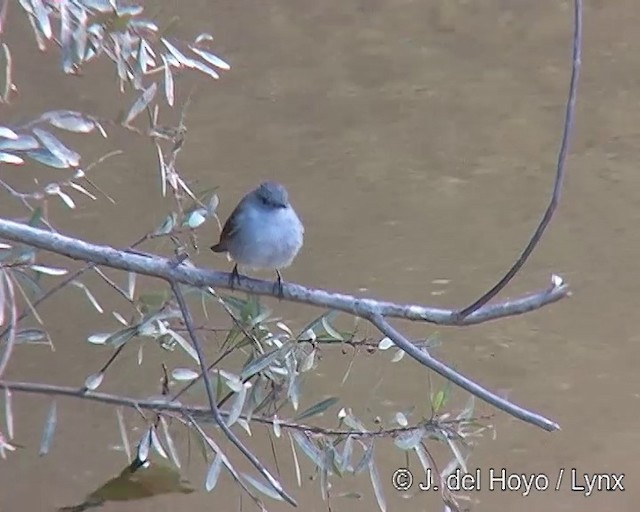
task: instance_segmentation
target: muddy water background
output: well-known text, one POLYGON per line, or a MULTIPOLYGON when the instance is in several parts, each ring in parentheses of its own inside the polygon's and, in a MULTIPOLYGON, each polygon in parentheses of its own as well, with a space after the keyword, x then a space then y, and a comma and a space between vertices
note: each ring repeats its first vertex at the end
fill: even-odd
MULTIPOLYGON (((522 248, 544 208, 552 180, 568 80, 571 13, 570 2, 353 1, 289 2, 278 0, 258 5, 250 2, 162 2, 166 13, 181 12, 180 33, 186 36, 210 29, 216 37, 218 50, 234 67, 219 83, 203 82, 189 113, 187 143, 179 161, 183 173, 202 187, 219 185, 224 216, 245 190, 267 177, 285 182, 308 230, 304 251, 285 277, 293 281, 353 293, 453 307, 467 303, 495 282, 522 248)), ((586 2, 583 70, 566 186, 558 214, 535 255, 506 293, 514 294, 547 285, 551 272, 560 273, 572 286, 574 297, 535 313, 468 329, 438 329, 444 342, 436 354, 487 386, 558 421, 564 430, 551 434, 497 415, 498 440, 484 440, 472 456, 470 466, 502 468, 525 474, 545 473, 553 482, 560 468, 577 468, 580 473, 624 472, 627 491, 584 497, 565 482, 562 492, 535 492, 525 499, 516 492, 473 492, 475 510, 631 510, 640 497, 637 423, 640 392, 638 331, 635 316, 640 290, 638 274, 640 177, 637 172, 639 84, 637 61, 639 5, 631 0, 612 3, 586 2)), ((78 502, 123 466, 124 456, 108 448, 118 443, 115 417, 109 408, 75 401, 61 401, 58 432, 52 455, 38 460, 37 445, 48 401, 18 395, 19 440, 29 447, 0 465, 0 510, 48 510, 78 502)), ((160 221, 168 206, 158 201, 156 163, 150 144, 115 131, 107 143, 87 143, 86 159, 118 146, 128 153, 97 170, 93 178, 119 201, 117 207, 83 201, 73 216, 59 210, 66 233, 123 247, 160 221)), ((8 36, 16 55, 20 100, 3 114, 3 120, 18 120, 48 108, 74 108, 108 116, 125 101, 114 93, 113 69, 98 64, 82 79, 63 78, 48 59, 38 56, 30 33, 15 12, 8 36)), ((53 356, 44 349, 19 350, 8 373, 10 378, 76 385, 108 355, 82 342, 92 330, 113 328, 116 324, 95 312, 71 289, 42 309, 58 349, 53 356)), ((364 417, 367 407, 390 412, 425 400, 425 371, 408 360, 391 367, 388 355, 360 357, 346 386, 338 386, 350 358, 326 350, 311 399, 338 393, 364 417)), ((220 490, 213 495, 199 493, 104 506, 104 511, 237 508, 237 493, 220 490)), ((436 510, 437 500, 424 494, 404 500, 388 484, 391 471, 405 462, 395 451, 380 449, 377 462, 391 510, 436 510)), ((118 366, 120 380, 105 389, 151 394, 159 356, 149 351, 149 364, 138 371, 133 356, 118 366)), ((334 510, 370 510, 376 505, 366 478, 352 483, 366 498, 334 502, 334 510)), ((326 510, 314 482, 295 492, 303 510, 326 510)), ((281 310, 292 325, 301 325, 316 311, 288 306, 281 310)), ((294 486, 293 473, 284 444, 279 461, 285 483, 294 486)), ((435 331, 429 325, 403 325, 409 336, 423 337, 435 331)), ((104 290, 100 298, 108 307, 126 310, 122 303, 104 290)), ((258 435, 258 453, 270 459, 265 435, 258 435)), ((227 266, 207 255, 197 258, 198 264, 227 266)), ((202 469, 195 465, 191 477, 200 489, 202 469)), ((186 93, 189 82, 181 80, 178 91, 186 93)), ((235 489, 227 478, 219 484, 235 489)))

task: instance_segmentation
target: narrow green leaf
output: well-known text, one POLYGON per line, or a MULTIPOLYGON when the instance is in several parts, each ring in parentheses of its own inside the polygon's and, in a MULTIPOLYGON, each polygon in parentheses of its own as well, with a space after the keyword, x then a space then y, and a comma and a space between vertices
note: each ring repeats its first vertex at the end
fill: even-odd
POLYGON ((212 491, 215 487, 218 481, 221 471, 223 464, 222 458, 220 456, 216 455, 213 460, 208 469, 205 480, 205 488, 208 492, 212 491))
POLYGON ((381 512, 386 512, 386 504, 382 487, 379 475, 373 458, 371 458, 368 465, 371 482, 373 487, 377 502, 381 512))
POLYGON ((311 406, 295 417, 295 421, 300 421, 306 418, 317 415, 322 413, 335 404, 339 401, 339 397, 330 397, 311 406))
POLYGON ((240 377, 243 381, 262 371, 276 361, 284 357, 288 354, 292 347, 292 346, 289 342, 281 347, 261 355, 247 364, 241 371, 240 377))
POLYGON ((354 470, 354 474, 358 474, 368 467, 373 455, 373 445, 369 446, 364 445, 365 451, 362 458, 355 468, 354 470))
POLYGON ((247 395, 247 391, 251 386, 251 382, 245 382, 242 386, 240 390, 236 393, 232 404, 229 410, 229 413, 226 422, 227 426, 230 427, 237 421, 240 416, 245 403, 247 395))
POLYGON ((325 464, 324 458, 322 453, 315 444, 310 441, 304 434, 298 431, 294 431, 292 434, 293 438, 310 460, 319 468, 323 468, 325 464))
POLYGON ((264 483, 245 473, 241 473, 243 478, 249 483, 257 490, 263 494, 275 500, 283 501, 283 498, 269 483, 265 482, 264 483))
POLYGON ((50 406, 43 430, 41 438, 39 453, 40 456, 44 456, 49 452, 57 424, 57 407, 55 399, 50 406))

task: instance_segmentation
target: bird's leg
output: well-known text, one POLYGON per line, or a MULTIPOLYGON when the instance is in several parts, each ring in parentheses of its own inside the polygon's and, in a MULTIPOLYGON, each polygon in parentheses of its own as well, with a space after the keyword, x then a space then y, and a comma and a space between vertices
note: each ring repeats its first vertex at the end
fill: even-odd
POLYGON ((276 269, 277 276, 277 280, 274 284, 273 289, 274 294, 278 293, 277 294, 280 299, 284 297, 283 293, 282 278, 280 271, 276 269), (276 289, 278 290, 276 293, 276 289))
POLYGON ((237 282, 239 286, 240 283, 240 276, 238 272, 238 267, 236 263, 231 273, 229 282, 231 290, 233 290, 234 286, 234 278, 237 282))

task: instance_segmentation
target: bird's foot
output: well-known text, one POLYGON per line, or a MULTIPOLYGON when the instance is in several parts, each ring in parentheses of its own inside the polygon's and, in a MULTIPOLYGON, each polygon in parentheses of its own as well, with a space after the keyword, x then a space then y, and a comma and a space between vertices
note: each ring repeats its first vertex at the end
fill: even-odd
POLYGON ((237 284, 240 285, 240 273, 239 275, 237 264, 235 264, 233 269, 230 275, 229 281, 230 289, 233 290, 234 288, 234 280, 237 281, 237 284))
POLYGON ((284 297, 282 281, 282 277, 279 271, 280 270, 276 270, 277 275, 277 279, 274 283, 273 288, 273 293, 278 296, 278 297, 281 301, 284 297))

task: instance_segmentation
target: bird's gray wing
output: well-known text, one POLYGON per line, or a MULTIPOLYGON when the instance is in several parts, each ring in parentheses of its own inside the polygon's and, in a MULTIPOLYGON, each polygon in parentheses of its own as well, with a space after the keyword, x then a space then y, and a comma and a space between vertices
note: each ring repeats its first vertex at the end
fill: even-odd
POLYGON ((214 252, 227 252, 227 241, 237 232, 239 225, 239 213, 246 199, 244 197, 232 212, 224 225, 220 237, 219 242, 215 245, 211 246, 211 250, 214 252))

